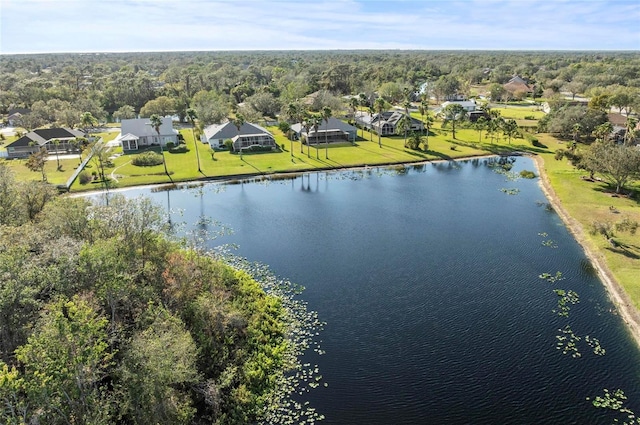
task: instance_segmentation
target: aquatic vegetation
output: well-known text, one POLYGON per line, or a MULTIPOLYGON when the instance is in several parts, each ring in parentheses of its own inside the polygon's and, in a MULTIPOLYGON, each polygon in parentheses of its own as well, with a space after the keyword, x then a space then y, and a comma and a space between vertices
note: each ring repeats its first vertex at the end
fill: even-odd
POLYGON ((592 347, 594 354, 602 356, 606 354, 606 349, 602 348, 598 339, 587 335, 584 339, 590 347, 592 347))
POLYGON ((558 248, 556 242, 550 239, 542 241, 542 245, 545 246, 552 248, 558 248))
POLYGON ((556 282, 564 279, 562 276, 562 272, 558 271, 553 275, 549 273, 543 273, 539 275, 539 278, 542 279, 546 280, 551 283, 555 283, 556 282))
POLYGON ((568 317, 570 308, 570 304, 575 304, 579 303, 579 297, 577 293, 571 290, 566 291, 561 289, 554 289, 554 293, 559 296, 557 309, 552 310, 560 316, 564 317, 568 317))
MULTIPOLYGON (((277 383, 277 389, 272 395, 266 408, 266 414, 264 420, 260 423, 271 424, 313 423, 324 419, 324 415, 320 414, 307 402, 301 403, 294 400, 293 396, 299 396, 321 385, 322 377, 319 372, 318 366, 310 363, 302 363, 301 359, 304 353, 310 349, 319 355, 323 354, 318 337, 325 324, 319 320, 317 312, 307 309, 307 303, 296 297, 302 292, 304 288, 285 279, 276 276, 267 265, 255 262, 251 262, 230 252, 229 247, 221 246, 212 251, 211 255, 222 260, 236 269, 248 273, 263 289, 268 294, 273 295, 280 299, 285 312, 286 332, 286 337, 289 342, 287 352, 283 355, 287 371, 276 377, 277 383)), ((326 388, 328 383, 323 383, 326 388)))
MULTIPOLYGON (((640 424, 640 421, 633 411, 627 407, 624 406, 624 402, 628 399, 623 390, 618 389, 611 391, 605 388, 603 396, 597 396, 591 401, 593 406, 597 408, 608 409, 617 413, 623 419, 614 418, 613 422, 625 425, 635 425, 640 424)), ((591 400, 588 396, 585 400, 591 400)))
POLYGON ((508 194, 509 195, 515 195, 519 193, 520 191, 519 189, 515 188, 508 189, 504 188, 499 189, 504 193, 508 194))
POLYGON ((577 344, 581 339, 581 337, 577 336, 568 324, 564 328, 558 329, 561 333, 560 335, 556 335, 557 342, 556 347, 557 349, 562 351, 564 355, 570 354, 574 358, 578 358, 582 356, 578 349, 577 344))

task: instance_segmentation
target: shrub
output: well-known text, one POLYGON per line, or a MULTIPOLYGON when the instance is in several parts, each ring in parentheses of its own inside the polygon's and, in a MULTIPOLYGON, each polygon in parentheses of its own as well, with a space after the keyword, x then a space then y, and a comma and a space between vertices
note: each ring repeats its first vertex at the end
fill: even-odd
POLYGON ((87 172, 86 171, 82 171, 78 176, 80 184, 84 185, 91 182, 93 180, 93 176, 87 172))
POLYGON ((132 164, 138 166, 154 166, 159 165, 163 163, 163 155, 159 154, 152 151, 148 151, 137 155, 132 159, 132 164))
POLYGON ((536 120, 535 116, 532 115, 528 115, 524 117, 524 119, 529 120, 536 120))
POLYGON ((233 141, 230 139, 226 139, 224 142, 225 147, 229 150, 232 151, 233 149, 233 141))
POLYGON ((289 131, 291 127, 290 124, 285 121, 278 123, 278 128, 285 134, 289 131))
POLYGON ((167 148, 165 149, 172 150, 170 149, 174 148, 175 144, 172 142, 167 142, 165 146, 167 148))

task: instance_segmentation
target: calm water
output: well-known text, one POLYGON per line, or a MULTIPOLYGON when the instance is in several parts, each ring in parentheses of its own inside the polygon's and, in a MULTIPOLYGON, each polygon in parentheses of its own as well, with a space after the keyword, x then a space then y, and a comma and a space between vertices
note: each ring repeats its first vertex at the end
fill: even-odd
MULTIPOLYGON (((607 424, 616 416, 592 407, 585 397, 600 395, 604 388, 625 390, 630 408, 640 414, 640 355, 585 256, 555 213, 548 211, 537 180, 511 180, 487 167, 485 159, 465 162, 430 164, 401 173, 379 169, 357 172, 309 174, 289 181, 235 185, 208 185, 203 189, 153 193, 148 190, 126 191, 127 196, 149 195, 162 205, 184 211, 173 219, 195 223, 202 214, 233 228, 235 234, 217 239, 211 244, 236 243, 243 257, 269 264, 275 273, 307 287, 302 296, 327 324, 320 336, 326 355, 309 354, 307 362, 318 364, 326 386, 310 391, 308 401, 326 416, 325 424, 607 424), (556 348, 558 330, 568 324, 577 336, 598 338, 607 355, 597 357, 583 339, 577 343, 581 358, 572 358, 556 348), (555 287, 578 292, 581 303, 572 305, 568 319, 551 311, 558 306, 555 287), (554 284, 538 278, 540 273, 561 271, 565 279, 554 284), (513 196, 500 189, 519 189, 513 196)), ((531 159, 518 158, 513 170, 534 169, 531 159)))

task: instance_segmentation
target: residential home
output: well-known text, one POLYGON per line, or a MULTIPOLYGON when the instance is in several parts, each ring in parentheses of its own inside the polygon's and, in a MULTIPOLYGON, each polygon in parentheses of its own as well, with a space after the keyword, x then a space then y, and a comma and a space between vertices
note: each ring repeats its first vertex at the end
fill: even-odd
POLYGON ((316 145, 320 143, 334 143, 355 142, 356 136, 357 128, 341 120, 331 116, 327 122, 323 120, 316 132, 312 127, 307 135, 306 130, 301 123, 296 123, 291 126, 294 140, 303 140, 305 144, 316 145))
POLYGON ((25 158, 38 151, 44 147, 49 153, 60 152, 66 153, 78 151, 76 139, 86 137, 85 133, 81 131, 67 128, 49 128, 47 129, 38 129, 30 132, 13 142, 6 147, 8 154, 8 158, 25 158))
MULTIPOLYGON (((359 125, 370 131, 373 131, 383 136, 396 134, 396 129, 399 121, 405 116, 404 112, 396 110, 397 111, 388 111, 380 113, 370 114, 364 111, 358 111, 355 115, 355 122, 359 125)), ((417 119, 409 116, 410 120, 410 126, 409 131, 424 131, 424 123, 417 119)))
POLYGON ((213 149, 220 149, 225 147, 224 141, 228 140, 232 140, 233 146, 233 150, 236 151, 254 146, 277 148, 274 136, 267 130, 257 124, 245 123, 238 129, 234 123, 230 122, 225 122, 227 123, 211 125, 205 128, 200 140, 204 143, 208 143, 213 149))
POLYGON ((173 128, 171 117, 163 117, 161 126, 159 128, 159 134, 152 125, 149 118, 131 119, 123 119, 121 122, 121 132, 115 140, 122 145, 124 151, 138 150, 143 147, 165 145, 170 142, 176 144, 178 143, 178 131, 173 128))
POLYGON ((441 106, 443 109, 449 105, 452 104, 457 104, 463 107, 467 112, 471 112, 475 111, 479 109, 475 101, 476 100, 462 100, 460 101, 450 101, 444 102, 441 106))
POLYGON ((28 114, 32 111, 31 110, 26 108, 13 108, 8 111, 7 121, 9 126, 13 127, 18 126, 22 117, 23 116, 28 114))
POLYGON ((516 75, 515 75, 507 82, 503 86, 506 90, 513 95, 517 93, 527 95, 533 95, 534 88, 527 83, 524 79, 516 75))

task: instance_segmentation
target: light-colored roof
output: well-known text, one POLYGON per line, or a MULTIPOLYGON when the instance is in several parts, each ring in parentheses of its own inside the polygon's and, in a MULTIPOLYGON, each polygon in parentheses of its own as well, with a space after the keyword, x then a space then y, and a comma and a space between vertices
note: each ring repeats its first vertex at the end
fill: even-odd
MULTIPOLYGON (((357 128, 341 120, 334 117, 330 117, 328 123, 323 120, 321 125, 318 128, 318 132, 330 131, 339 130, 345 132, 355 132, 357 128)), ((305 131, 301 123, 297 123, 292 125, 291 124, 291 129, 295 132, 299 134, 305 131)), ((313 128, 309 130, 313 133, 313 128)))
POLYGON ((120 134, 117 138, 117 140, 122 141, 126 141, 139 140, 139 137, 136 136, 130 133, 128 133, 124 135, 120 134))
MULTIPOLYGON (((140 138, 141 137, 157 136, 158 135, 154 127, 150 125, 150 118, 142 118, 140 119, 125 119, 121 121, 121 134, 129 134, 134 135, 140 138)), ((160 136, 173 136, 177 134, 177 130, 173 130, 172 119, 169 117, 162 117, 162 124, 160 127, 160 136)))
POLYGON ((475 101, 448 101, 446 102, 445 102, 441 105, 443 109, 444 108, 449 105, 452 104, 458 104, 466 108, 467 107, 476 107, 477 105, 475 101))
POLYGON ((208 141, 212 139, 232 139, 239 135, 252 135, 267 134, 272 135, 269 131, 256 124, 249 123, 245 123, 241 126, 239 132, 237 127, 231 122, 227 122, 222 124, 216 124, 208 126, 204 129, 204 133, 207 140, 208 141))

